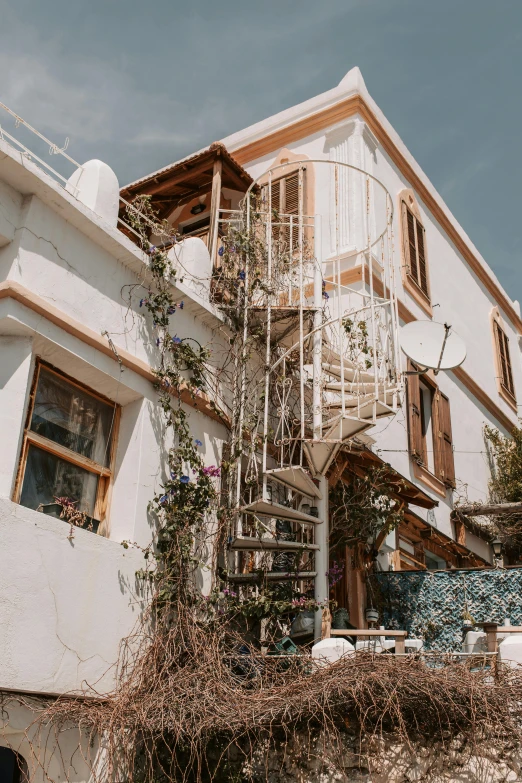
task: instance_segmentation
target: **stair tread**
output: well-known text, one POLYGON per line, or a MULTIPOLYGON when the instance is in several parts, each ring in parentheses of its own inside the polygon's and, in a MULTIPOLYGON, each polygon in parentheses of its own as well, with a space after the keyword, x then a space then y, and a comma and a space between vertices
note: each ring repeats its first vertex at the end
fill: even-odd
POLYGON ((293 541, 286 541, 279 539, 267 539, 251 537, 236 537, 231 543, 230 548, 234 550, 260 551, 265 550, 277 550, 282 551, 289 550, 315 550, 319 549, 319 545, 315 544, 310 544, 293 541))
POLYGON ((229 582, 241 582, 256 581, 262 578, 272 581, 282 581, 314 578, 318 575, 316 571, 288 572, 276 572, 273 571, 260 574, 256 572, 241 574, 229 574, 227 578, 229 582))
POLYGON ((317 474, 324 474, 334 458, 340 446, 339 443, 328 442, 313 440, 306 440, 304 443, 304 450, 312 470, 317 474))
POLYGON ((341 371, 340 363, 334 362, 327 362, 323 361, 322 365, 322 369, 326 372, 335 377, 341 378, 344 375, 345 380, 352 381, 356 379, 361 382, 374 383, 375 379, 374 374, 363 370, 348 360, 344 360, 343 363, 343 371, 341 371))
POLYGON ((276 503, 261 499, 259 499, 241 509, 243 511, 286 520, 306 523, 311 524, 320 524, 321 520, 310 515, 286 506, 276 503))
POLYGON ((299 466, 288 466, 272 469, 266 471, 266 475, 275 479, 286 485, 291 487, 301 493, 311 497, 321 498, 321 494, 311 477, 303 467, 299 466))

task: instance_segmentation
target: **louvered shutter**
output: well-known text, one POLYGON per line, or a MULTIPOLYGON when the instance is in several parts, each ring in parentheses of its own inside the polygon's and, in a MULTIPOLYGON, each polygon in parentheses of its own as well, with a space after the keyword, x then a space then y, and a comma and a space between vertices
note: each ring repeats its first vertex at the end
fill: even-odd
POLYGON ((418 248, 418 284, 424 294, 428 297, 428 285, 425 253, 424 228, 416 219, 417 250, 418 248))
MULTIPOLYGON (((407 375, 408 425, 409 447, 410 455, 417 461, 424 462, 422 430, 421 413, 420 384, 418 375, 407 375)), ((408 362, 408 370, 413 372, 417 368, 410 362, 408 362)))
POLYGON ((282 211, 286 217, 284 219, 285 225, 283 233, 283 238, 288 248, 292 250, 298 247, 299 241, 299 226, 297 217, 300 211, 299 174, 298 170, 284 179, 284 185, 283 204, 282 211), (295 220, 289 216, 296 216, 295 220))
POLYGON ((505 390, 515 399, 515 394, 509 348, 509 344, 507 336, 496 320, 495 323, 495 331, 499 365, 501 377, 501 383, 505 390))
POLYGON ((408 264, 408 273, 418 285, 418 273, 417 256, 415 232, 415 219, 412 213, 404 203, 404 208, 406 212, 407 228, 407 242, 408 254, 407 258, 408 264))
POLYGON ((440 445, 440 475, 438 476, 448 487, 455 487, 455 473, 451 423, 450 406, 449 399, 442 393, 438 391, 438 438, 440 445))
POLYGON ((425 232, 423 226, 408 207, 406 203, 402 201, 403 217, 404 249, 406 267, 406 271, 408 276, 428 299, 429 297, 429 291, 427 267, 426 253, 425 232))

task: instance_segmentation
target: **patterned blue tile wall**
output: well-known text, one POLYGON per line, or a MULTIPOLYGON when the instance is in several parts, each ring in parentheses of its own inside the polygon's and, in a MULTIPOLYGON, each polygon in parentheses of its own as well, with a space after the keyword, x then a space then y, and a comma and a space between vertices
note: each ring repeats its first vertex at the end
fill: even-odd
POLYGON ((446 651, 461 649, 463 617, 465 611, 469 612, 476 622, 492 621, 502 623, 508 617, 513 625, 522 625, 522 568, 499 569, 461 570, 437 572, 386 572, 377 574, 372 578, 369 593, 381 614, 381 624, 390 629, 407 629, 411 638, 423 638, 427 649, 446 651))

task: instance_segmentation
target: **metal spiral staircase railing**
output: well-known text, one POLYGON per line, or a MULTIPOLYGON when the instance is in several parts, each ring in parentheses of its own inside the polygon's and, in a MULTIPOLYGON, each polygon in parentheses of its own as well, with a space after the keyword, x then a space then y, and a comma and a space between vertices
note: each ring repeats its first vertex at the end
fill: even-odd
MULTIPOLYGON (((254 584, 261 570, 266 581, 297 583, 303 592, 311 591, 312 580, 317 602, 328 600, 328 483, 325 475, 340 449, 384 418, 394 416, 401 403, 402 384, 399 361, 398 318, 393 259, 392 200, 382 184, 371 175, 347 164, 308 160, 299 163, 299 207, 296 214, 281 214, 273 207, 272 192, 280 172, 289 166, 275 167, 258 182, 262 196, 257 205, 247 194, 245 216, 246 230, 254 233, 261 252, 245 259, 245 292, 243 319, 243 362, 236 389, 237 438, 244 439, 245 422, 255 422, 249 436, 249 454, 239 461, 235 481, 236 514, 229 544, 229 579, 237 584, 254 584), (341 185, 348 169, 352 177, 352 190, 365 205, 357 232, 366 239, 345 253, 340 245, 340 225, 344 219, 341 185), (315 216, 303 214, 305 169, 312 164, 331 182, 326 195, 316 198, 315 216), (251 330, 264 335, 263 380, 254 390, 248 389, 249 366, 256 361, 248 355, 251 330), (330 243, 324 239, 324 229, 329 229, 330 243)), ((316 612, 316 637, 321 622, 316 612)))

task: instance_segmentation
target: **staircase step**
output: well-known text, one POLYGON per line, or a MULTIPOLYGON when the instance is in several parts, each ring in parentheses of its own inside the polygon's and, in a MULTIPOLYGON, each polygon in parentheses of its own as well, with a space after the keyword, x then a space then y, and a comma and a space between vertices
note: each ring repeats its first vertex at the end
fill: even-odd
POLYGON ((288 466, 265 471, 267 476, 276 480, 302 494, 312 497, 321 498, 321 494, 307 471, 302 466, 288 466))
POLYGON ((320 549, 318 544, 309 544, 292 541, 285 541, 280 539, 276 539, 247 537, 240 537, 233 540, 230 545, 230 549, 235 550, 255 551, 274 550, 284 551, 303 550, 307 551, 320 549))
MULTIPOLYGON (((330 391, 335 391, 341 393, 343 387, 346 395, 355 394, 375 394, 375 382, 368 383, 356 382, 352 383, 347 381, 343 382, 339 381, 335 381, 329 382, 329 381, 323 384, 323 389, 330 391)), ((384 384, 377 384, 377 394, 384 394, 384 384)))
POLYGON ((305 572, 268 572, 262 573, 256 572, 240 574, 231 574, 227 576, 227 581, 235 583, 244 583, 261 581, 265 579, 268 581, 293 581, 303 579, 311 579, 316 577, 317 573, 314 571, 307 571, 305 572))
MULTIPOLYGON (((371 394, 356 396, 345 394, 345 408, 350 410, 359 409, 359 410, 366 409, 369 404, 373 403, 376 399, 374 394, 371 394)), ((380 394, 377 402, 391 407, 393 405, 394 391, 388 391, 380 394)), ((340 394, 337 398, 326 401, 323 405, 324 408, 334 409, 334 408, 342 408, 342 405, 340 394)))
POLYGON ((324 440, 337 440, 344 441, 359 434, 372 426, 373 422, 370 420, 353 416, 338 416, 330 425, 330 426, 323 435, 324 440))
POLYGON ((266 516, 277 519, 293 521, 301 523, 314 524, 320 524, 321 520, 313 516, 277 503, 259 499, 248 505, 242 508, 243 512, 256 514, 262 516, 266 516))
POLYGON ((339 363, 329 362, 322 362, 322 369, 332 376, 340 379, 344 376, 345 380, 358 383, 361 382, 374 383, 374 375, 357 367, 351 362, 348 360, 343 361, 343 372, 341 372, 341 367, 339 363))
POLYGON ((322 440, 306 440, 303 443, 305 453, 310 465, 311 469, 315 474, 324 475, 337 453, 340 447, 340 443, 325 442, 322 440))

